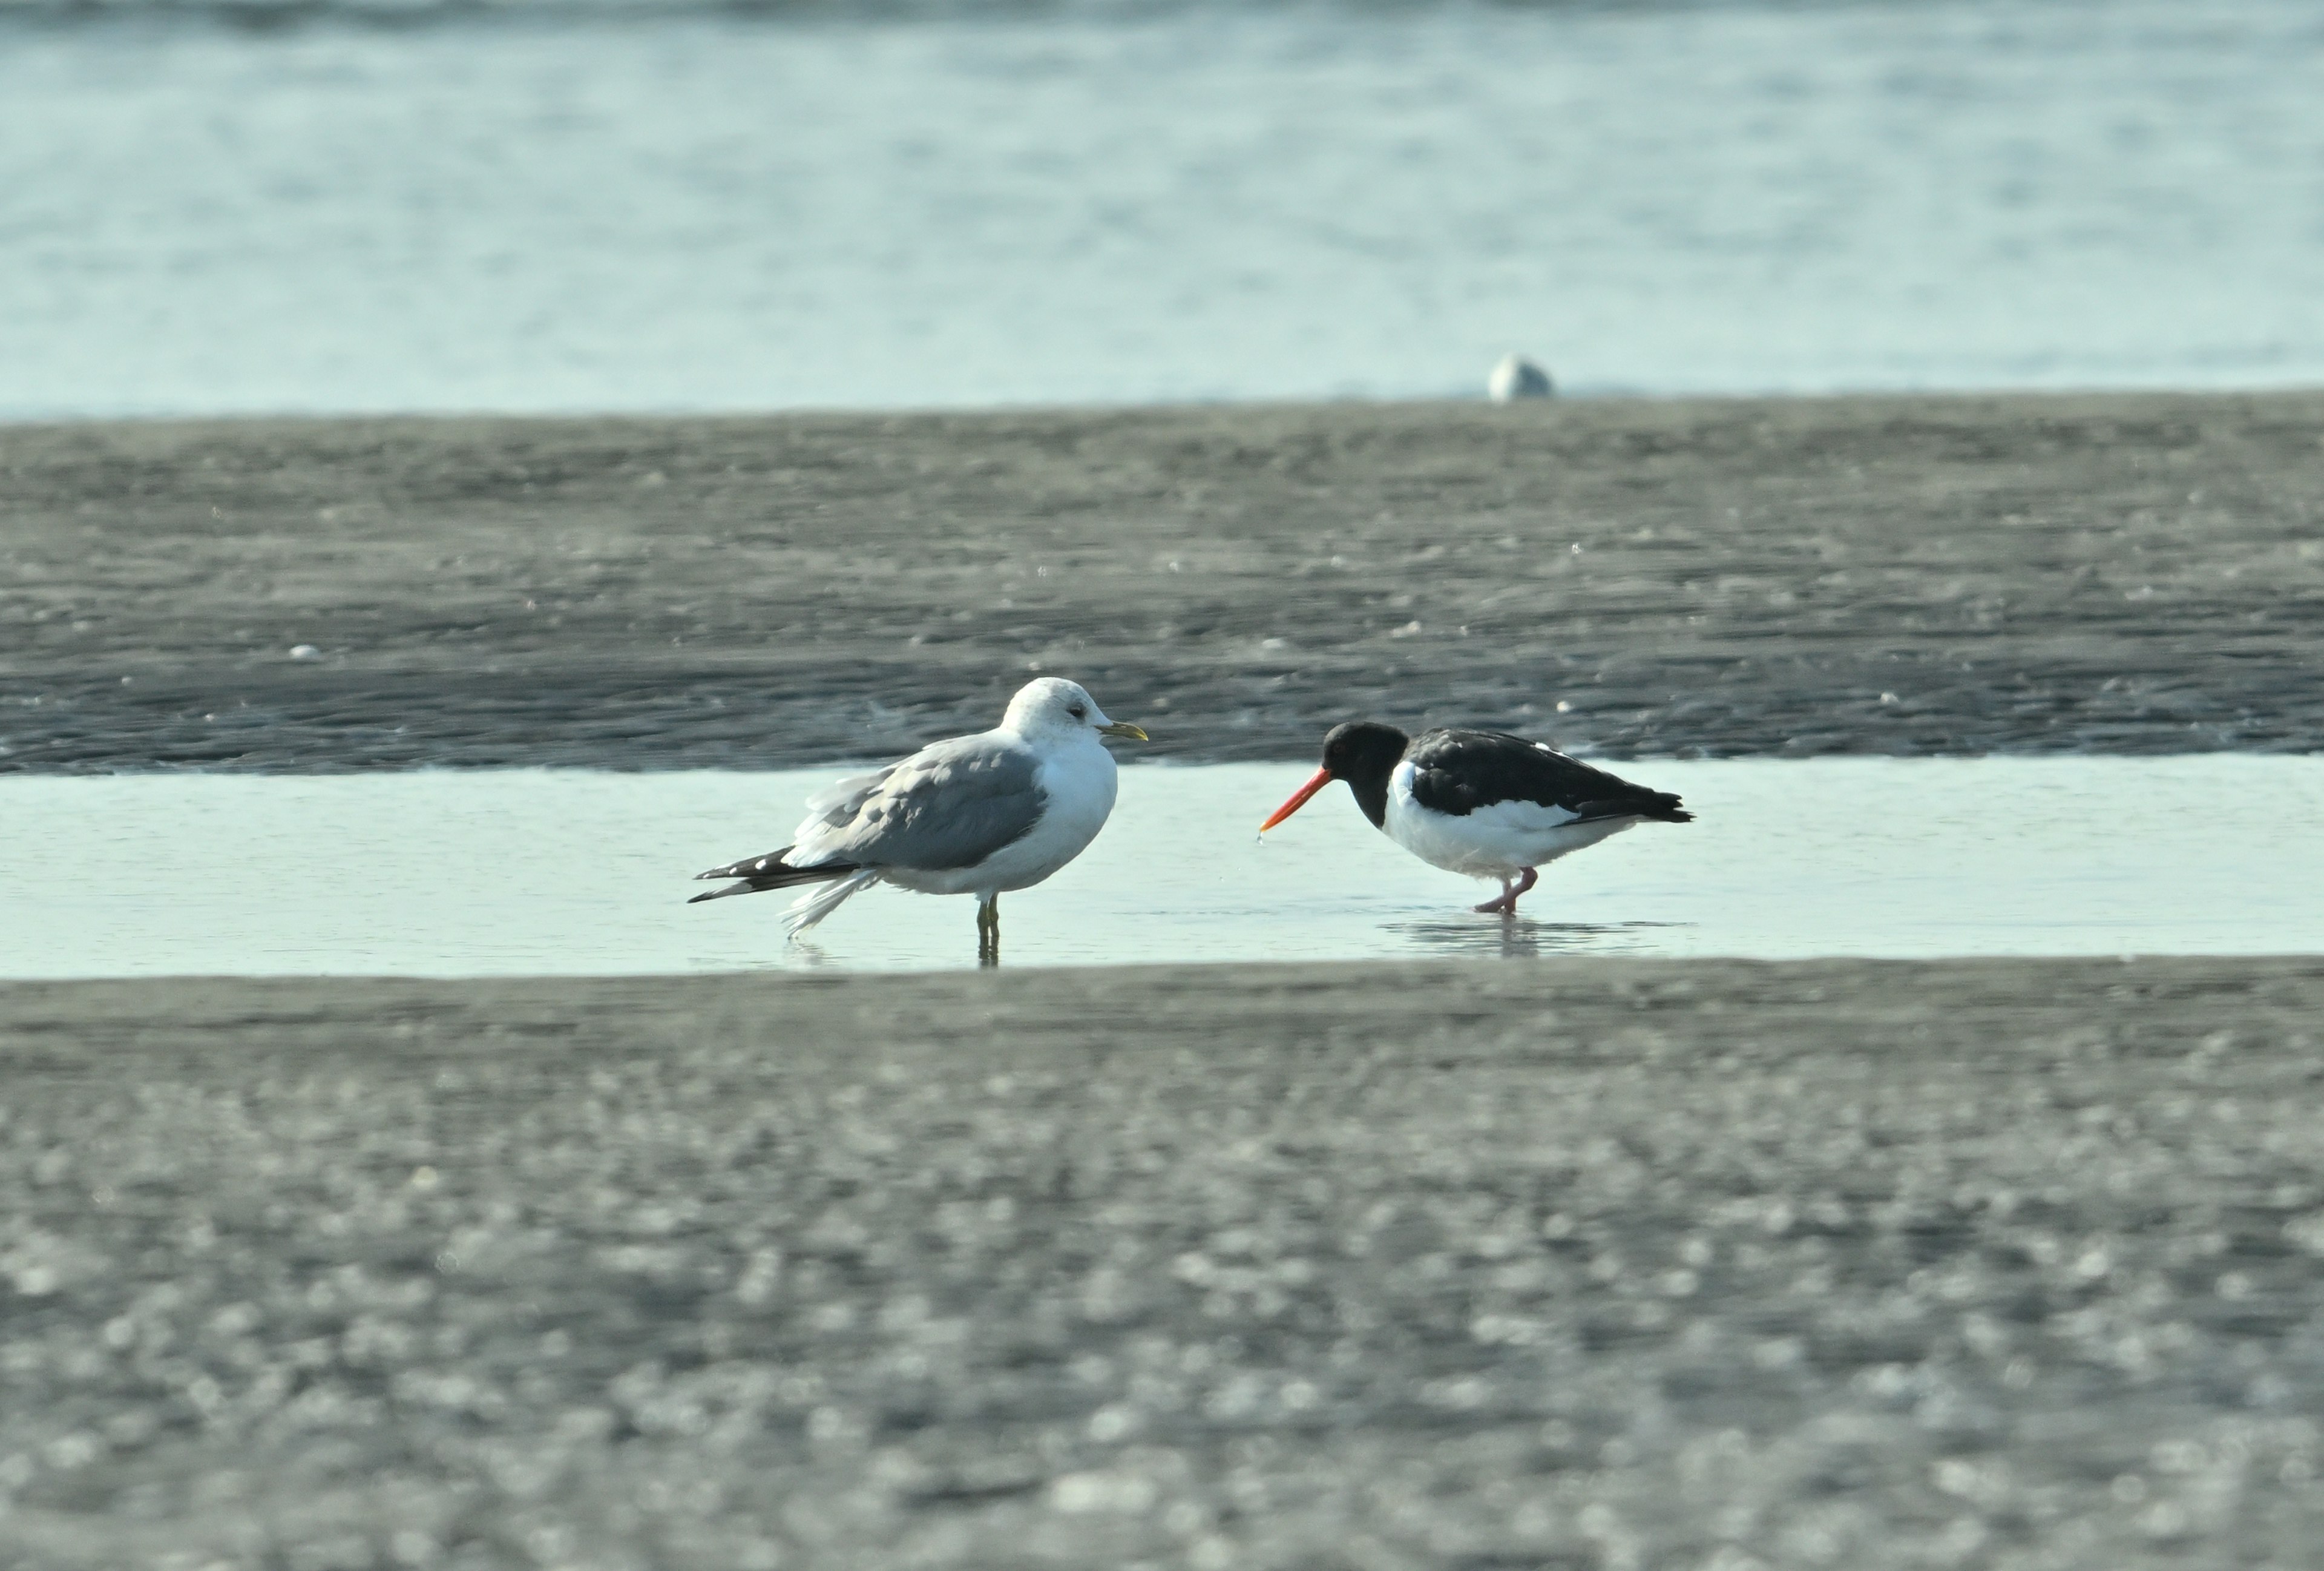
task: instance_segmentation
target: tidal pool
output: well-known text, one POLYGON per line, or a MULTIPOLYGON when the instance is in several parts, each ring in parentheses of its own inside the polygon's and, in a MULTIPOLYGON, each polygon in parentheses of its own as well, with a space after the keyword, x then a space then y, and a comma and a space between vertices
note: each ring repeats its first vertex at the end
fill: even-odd
MULTIPOLYGON (((2324 947, 2324 759, 2236 754, 2180 757, 1624 762, 1622 774, 1684 795, 1696 823, 1643 826, 1551 867, 1513 922, 1469 911, 1491 888, 1427 868, 1375 832, 1337 787, 1261 841, 1256 826, 1310 771, 1306 763, 1126 767, 1114 818, 1088 854, 1041 887, 1002 898, 1005 966, 1468 955, 1530 957, 1578 954, 1756 956, 2308 953, 2324 947)), ((877 888, 856 898, 799 945, 786 942, 778 919, 789 895, 776 892, 687 907, 699 869, 785 845, 805 794, 846 767, 779 772, 426 772, 318 777, 170 775, 0 778, 0 977, 55 978, 173 975, 583 975, 813 967, 909 971, 974 965, 973 902, 877 888)))

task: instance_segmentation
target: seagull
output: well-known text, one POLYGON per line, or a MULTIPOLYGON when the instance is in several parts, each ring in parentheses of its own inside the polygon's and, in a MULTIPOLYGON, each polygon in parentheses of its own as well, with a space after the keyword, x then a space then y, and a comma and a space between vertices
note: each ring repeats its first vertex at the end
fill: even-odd
POLYGON ((1336 726, 1325 737, 1321 768, 1261 825, 1261 833, 1277 827, 1333 780, 1345 780, 1370 822, 1421 859, 1450 872, 1500 881, 1501 895, 1473 909, 1514 917, 1517 898, 1536 886, 1539 867, 1645 820, 1691 822, 1679 797, 1634 784, 1535 742, 1506 733, 1455 728, 1431 729, 1415 737, 1385 724, 1359 720, 1336 726))
POLYGON ((1101 736, 1148 740, 1142 728, 1109 719, 1081 685, 1043 677, 1018 690, 999 725, 987 732, 940 741, 877 772, 844 779, 809 798, 792 846, 711 869, 696 877, 740 881, 687 902, 807 884, 822 884, 796 899, 784 918, 792 938, 815 927, 850 897, 877 882, 935 894, 976 894, 981 959, 998 960, 998 894, 1037 885, 1076 857, 1103 827, 1116 799, 1118 770, 1101 736))
POLYGON ((1506 402, 1525 399, 1553 397, 1554 393, 1554 383, 1546 371, 1535 362, 1517 354, 1511 352, 1496 364, 1488 377, 1488 395, 1493 402, 1506 402))

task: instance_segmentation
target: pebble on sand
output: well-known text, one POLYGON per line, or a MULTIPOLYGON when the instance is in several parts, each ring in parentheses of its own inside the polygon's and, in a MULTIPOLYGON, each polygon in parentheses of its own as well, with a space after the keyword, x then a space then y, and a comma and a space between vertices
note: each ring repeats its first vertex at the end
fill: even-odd
POLYGON ((1554 391, 1551 377, 1542 366, 1519 355, 1512 353, 1504 356, 1492 369, 1488 381, 1488 393, 1492 401, 1506 402, 1519 399, 1551 397, 1554 391))

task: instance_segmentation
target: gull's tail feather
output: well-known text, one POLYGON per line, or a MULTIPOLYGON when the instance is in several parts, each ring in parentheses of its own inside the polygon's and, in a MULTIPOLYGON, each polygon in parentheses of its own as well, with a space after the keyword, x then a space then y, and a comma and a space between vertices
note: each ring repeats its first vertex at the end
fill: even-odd
POLYGON ((723 865, 696 875, 697 880, 733 879, 742 881, 720 890, 695 896, 687 903, 845 877, 858 871, 853 863, 829 863, 808 867, 793 867, 786 859, 793 847, 788 846, 778 852, 723 865))
POLYGON ((787 909, 784 918, 789 937, 795 938, 814 927, 851 897, 876 881, 879 875, 876 869, 853 869, 837 882, 825 888, 803 893, 787 909))

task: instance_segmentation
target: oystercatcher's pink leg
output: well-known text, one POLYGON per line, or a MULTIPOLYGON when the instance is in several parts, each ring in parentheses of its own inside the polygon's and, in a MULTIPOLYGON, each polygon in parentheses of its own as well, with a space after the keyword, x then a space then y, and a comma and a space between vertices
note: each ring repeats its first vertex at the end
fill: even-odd
POLYGON ((1531 866, 1522 869, 1516 881, 1506 878, 1502 879, 1503 892, 1499 899, 1472 908, 1478 912, 1512 916, 1516 914, 1516 903, 1518 898, 1535 887, 1538 881, 1538 871, 1531 866))

